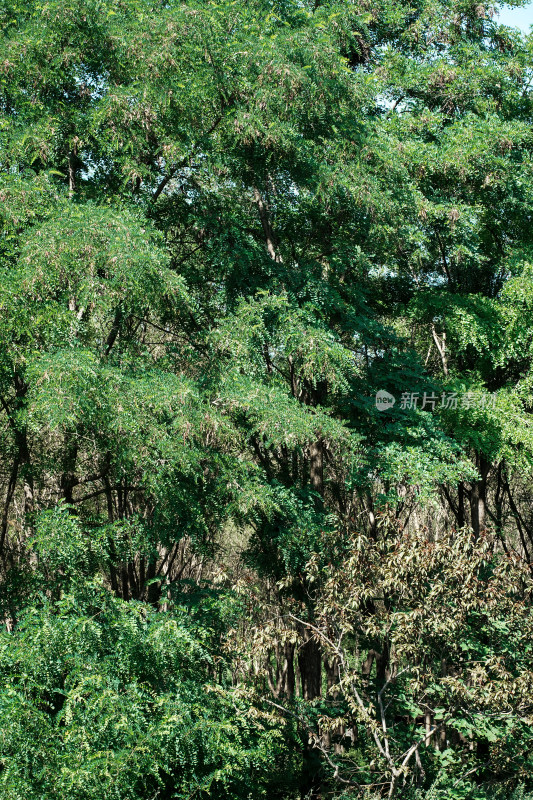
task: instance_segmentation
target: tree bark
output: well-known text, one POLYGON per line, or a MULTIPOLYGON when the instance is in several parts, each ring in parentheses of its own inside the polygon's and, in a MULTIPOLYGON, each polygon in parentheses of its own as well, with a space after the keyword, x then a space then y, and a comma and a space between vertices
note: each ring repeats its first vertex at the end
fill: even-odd
POLYGON ((282 263, 282 258, 277 249, 274 235, 270 220, 268 206, 265 202, 260 192, 256 186, 253 187, 254 195, 254 200, 257 205, 266 245, 267 250, 270 256, 275 262, 282 263))
POLYGON ((302 634, 303 642, 299 649, 298 660, 298 664, 301 682, 301 689, 302 697, 306 700, 312 700, 321 695, 321 686, 322 658, 320 645, 313 636, 307 627, 303 627, 302 634))
POLYGON ((480 452, 476 458, 476 462, 480 475, 480 480, 473 481, 470 496, 471 522, 475 539, 478 539, 485 526, 486 509, 487 478, 490 471, 491 465, 480 452))

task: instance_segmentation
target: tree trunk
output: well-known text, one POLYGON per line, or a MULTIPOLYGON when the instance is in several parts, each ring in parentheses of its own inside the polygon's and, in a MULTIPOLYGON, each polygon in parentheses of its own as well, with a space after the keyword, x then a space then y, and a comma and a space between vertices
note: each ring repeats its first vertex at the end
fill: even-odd
POLYGON ((312 700, 321 695, 321 682, 322 662, 321 649, 319 643, 314 639, 310 630, 305 626, 302 631, 303 642, 299 649, 298 660, 301 682, 301 689, 302 697, 306 700, 312 700))
POLYGON ((490 471, 491 465, 482 454, 478 454, 476 458, 476 462, 480 475, 480 479, 472 483, 472 487, 470 495, 471 521, 473 531, 475 539, 478 539, 485 526, 486 509, 487 478, 490 471))

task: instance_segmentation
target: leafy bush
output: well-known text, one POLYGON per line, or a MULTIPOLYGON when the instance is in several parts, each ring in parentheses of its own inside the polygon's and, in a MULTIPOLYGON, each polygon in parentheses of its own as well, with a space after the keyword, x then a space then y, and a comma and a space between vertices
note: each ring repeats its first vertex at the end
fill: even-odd
POLYGON ((221 798, 286 796, 295 764, 278 719, 254 708, 243 689, 226 689, 212 680, 216 672, 203 630, 195 631, 198 615, 174 606, 168 612, 157 611, 149 604, 116 598, 96 574, 87 578, 92 550, 76 518, 62 510, 42 518, 35 541, 42 570, 59 569, 64 591, 40 591, 38 583, 32 606, 21 611, 14 632, 0 632, 0 788, 5 800, 101 800, 208 797, 221 798))

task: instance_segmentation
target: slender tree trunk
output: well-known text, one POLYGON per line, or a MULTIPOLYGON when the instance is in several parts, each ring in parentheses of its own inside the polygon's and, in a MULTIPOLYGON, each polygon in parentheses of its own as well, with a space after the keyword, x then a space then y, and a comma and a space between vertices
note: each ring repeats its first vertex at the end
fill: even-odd
POLYGON ((73 497, 73 490, 76 484, 75 470, 78 451, 77 443, 74 437, 71 435, 66 437, 64 445, 64 450, 65 456, 63 460, 63 472, 60 479, 60 487, 61 493, 66 503, 72 504, 74 502, 73 497))
POLYGON ((285 665, 284 663, 285 680, 284 693, 287 699, 291 700, 293 698, 295 691, 295 678, 294 659, 295 647, 294 643, 285 641, 284 645, 284 649, 285 665))
POLYGON ((478 454, 476 458, 476 462, 480 475, 480 479, 473 482, 470 496, 471 522, 475 538, 477 539, 485 527, 486 509, 487 478, 490 471, 491 465, 482 454, 478 454))
POLYGON ((76 181, 78 165, 77 142, 75 142, 69 154, 68 161, 69 194, 71 198, 76 190, 76 181))
POLYGON ((321 694, 322 660, 321 649, 319 644, 314 638, 309 628, 302 626, 302 636, 303 642, 300 647, 298 657, 298 664, 300 673, 302 697, 306 700, 312 700, 322 695, 321 694))
POLYGON ((464 486, 463 482, 458 482, 458 528, 464 528, 466 521, 465 509, 464 494, 464 486))
POLYGON ((4 551, 5 544, 7 533, 9 517, 9 511, 16 487, 20 462, 19 459, 19 455, 17 454, 14 459, 12 467, 6 495, 2 517, 0 535, 0 554, 3 562, 6 563, 6 555, 4 551))
POLYGON ((277 250, 274 234, 271 224, 268 206, 265 202, 258 188, 254 185, 253 189, 254 193, 254 200, 257 205, 260 219, 265 239, 267 250, 271 258, 278 263, 282 262, 281 256, 277 250))

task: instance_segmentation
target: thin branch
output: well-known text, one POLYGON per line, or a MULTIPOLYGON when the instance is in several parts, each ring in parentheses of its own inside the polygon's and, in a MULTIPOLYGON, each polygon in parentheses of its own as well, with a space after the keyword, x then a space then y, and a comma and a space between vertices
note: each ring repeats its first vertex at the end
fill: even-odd
MULTIPOLYGON (((195 151, 193 148, 193 151, 183 158, 180 162, 170 169, 169 173, 164 177, 155 191, 152 196, 152 202, 156 202, 159 197, 167 185, 175 176, 180 170, 189 164, 194 155, 195 151)), ((208 130, 204 133, 200 139, 200 142, 214 132, 224 117, 221 113, 215 120, 208 130)))

